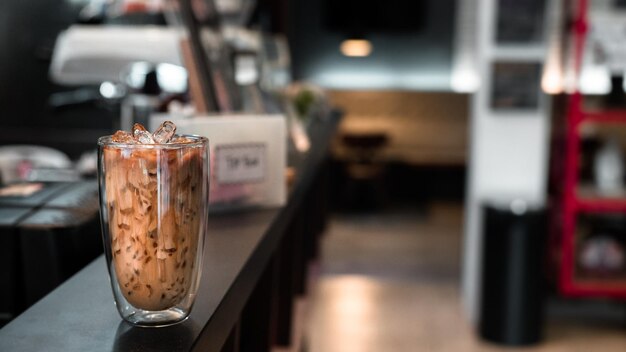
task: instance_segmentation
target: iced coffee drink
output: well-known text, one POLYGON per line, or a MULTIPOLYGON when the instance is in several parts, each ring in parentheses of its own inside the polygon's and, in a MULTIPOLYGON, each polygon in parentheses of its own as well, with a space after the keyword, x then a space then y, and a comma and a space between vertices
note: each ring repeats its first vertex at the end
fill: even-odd
POLYGON ((101 142, 100 147, 102 212, 105 243, 110 275, 118 307, 124 319, 126 314, 135 314, 128 321, 139 324, 156 325, 159 315, 150 314, 143 311, 169 311, 177 319, 184 319, 192 305, 198 283, 202 248, 206 225, 208 193, 207 154, 207 140, 201 137, 175 136, 175 126, 170 122, 165 122, 153 135, 140 125, 135 125, 132 132, 119 131, 101 142), (141 314, 152 317, 152 321, 145 322, 141 314))

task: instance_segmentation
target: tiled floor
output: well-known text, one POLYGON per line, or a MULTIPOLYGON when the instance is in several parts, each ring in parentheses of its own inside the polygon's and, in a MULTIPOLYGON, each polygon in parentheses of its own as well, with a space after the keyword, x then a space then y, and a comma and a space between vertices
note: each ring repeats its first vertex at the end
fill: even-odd
MULTIPOLYGON (((303 351, 314 352, 494 351, 513 351, 480 341, 462 315, 459 296, 459 266, 462 219, 462 207, 457 204, 434 204, 426 212, 409 209, 368 216, 356 215, 335 217, 323 242, 323 255, 316 281, 312 287, 305 314, 303 351)), ((523 350, 531 352, 538 351, 626 351, 626 306, 612 303, 596 302, 589 304, 584 302, 573 306, 569 303, 551 304, 546 341, 537 347, 523 350)))

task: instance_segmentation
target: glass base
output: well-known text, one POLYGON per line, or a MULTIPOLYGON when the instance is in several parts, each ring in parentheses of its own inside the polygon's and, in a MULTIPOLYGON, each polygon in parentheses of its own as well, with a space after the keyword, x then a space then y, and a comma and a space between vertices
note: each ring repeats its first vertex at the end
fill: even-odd
POLYGON ((123 319, 135 326, 144 327, 164 327, 174 325, 185 321, 188 317, 188 312, 186 312, 181 309, 173 308, 162 311, 152 311, 138 310, 127 316, 123 319))

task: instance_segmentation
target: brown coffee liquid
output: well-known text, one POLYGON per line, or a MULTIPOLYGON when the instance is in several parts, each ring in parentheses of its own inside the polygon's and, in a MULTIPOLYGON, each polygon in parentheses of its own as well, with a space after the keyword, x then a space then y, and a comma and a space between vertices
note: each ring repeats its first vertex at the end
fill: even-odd
POLYGON ((199 211, 202 207, 203 158, 201 148, 163 149, 117 148, 113 146, 104 148, 105 185, 112 255, 113 273, 126 300, 136 308, 155 311, 168 309, 180 303, 188 294, 194 272, 201 224, 199 211))

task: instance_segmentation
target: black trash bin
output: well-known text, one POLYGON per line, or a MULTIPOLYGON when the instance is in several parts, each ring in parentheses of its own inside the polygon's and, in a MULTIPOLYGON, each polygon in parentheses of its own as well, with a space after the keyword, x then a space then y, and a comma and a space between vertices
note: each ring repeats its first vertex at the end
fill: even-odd
POLYGON ((522 201, 515 201, 505 206, 487 205, 485 211, 482 272, 481 311, 479 328, 482 338, 497 343, 514 346, 528 345, 538 343, 542 338, 544 319, 543 261, 546 238, 545 210, 541 209, 531 209, 522 201))

